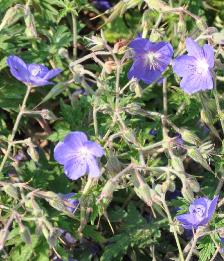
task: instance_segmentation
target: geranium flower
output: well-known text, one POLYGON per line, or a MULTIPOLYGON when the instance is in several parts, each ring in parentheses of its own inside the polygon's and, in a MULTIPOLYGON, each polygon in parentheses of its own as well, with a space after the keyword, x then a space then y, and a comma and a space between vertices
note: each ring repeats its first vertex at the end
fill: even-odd
POLYGON ((86 135, 82 132, 76 131, 72 132, 65 137, 63 142, 59 142, 56 146, 54 150, 54 156, 55 160, 59 162, 60 164, 64 165, 65 175, 71 179, 76 180, 87 173, 92 177, 98 177, 100 174, 100 172, 98 164, 97 159, 104 155, 104 151, 102 147, 98 144, 94 142, 88 140, 86 135))
POLYGON ((61 198, 62 199, 65 201, 65 205, 67 206, 67 210, 72 213, 73 213, 77 206, 78 206, 79 202, 78 200, 73 198, 73 197, 77 194, 72 192, 67 194, 62 194, 60 193, 59 195, 61 198))
POLYGON ((49 70, 47 67, 41 64, 27 64, 20 58, 16 56, 9 56, 7 59, 7 63, 10 68, 10 71, 13 76, 18 80, 28 85, 35 87, 39 86, 43 86, 53 84, 53 83, 49 81, 49 80, 58 75, 61 71, 62 70, 58 68, 49 70))
POLYGON ((206 43, 202 48, 191 38, 186 38, 186 48, 189 54, 178 57, 174 60, 173 67, 174 72, 180 77, 183 77, 180 83, 180 87, 187 93, 190 94, 195 93, 199 91, 213 89, 213 80, 211 70, 214 66, 214 51, 213 47, 206 43))
POLYGON ((94 0, 93 3, 96 7, 97 8, 100 10, 105 11, 106 11, 106 10, 111 8, 111 3, 110 5, 109 1, 105 0, 94 0))
POLYGON ((129 47, 133 49, 134 55, 134 62, 131 68, 128 73, 128 79, 135 78, 144 81, 147 85, 158 79, 160 75, 164 72, 168 65, 170 64, 173 53, 173 49, 170 43, 165 42, 161 42, 155 43, 151 42, 147 39, 141 38, 139 36, 130 43, 129 47))
POLYGON ((189 208, 189 212, 188 213, 176 216, 177 220, 182 223, 182 226, 186 229, 196 229, 200 226, 204 226, 209 222, 212 217, 212 216, 215 211, 218 200, 218 196, 216 196, 211 200, 207 199, 209 198, 203 197, 197 199, 192 202, 189 208))

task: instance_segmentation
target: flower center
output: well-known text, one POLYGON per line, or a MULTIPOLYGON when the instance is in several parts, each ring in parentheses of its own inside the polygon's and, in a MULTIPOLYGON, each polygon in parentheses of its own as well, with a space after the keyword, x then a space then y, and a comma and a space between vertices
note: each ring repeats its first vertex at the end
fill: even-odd
POLYGON ((145 59, 146 61, 146 66, 147 64, 150 68, 151 69, 155 70, 158 66, 157 57, 158 59, 158 54, 157 54, 153 52, 148 52, 146 55, 145 59))
POLYGON ((79 155, 84 158, 86 158, 89 154, 89 150, 85 147, 81 147, 79 151, 79 155))
POLYGON ((200 221, 203 220, 204 217, 206 213, 206 209, 205 207, 201 205, 196 205, 198 206, 194 206, 191 211, 191 212, 196 219, 196 220, 200 221))
POLYGON ((205 59, 201 60, 198 60, 196 64, 196 69, 199 74, 206 74, 208 72, 209 66, 205 59))
POLYGON ((33 76, 37 76, 38 74, 41 70, 41 68, 37 66, 34 68, 32 68, 31 73, 33 76))

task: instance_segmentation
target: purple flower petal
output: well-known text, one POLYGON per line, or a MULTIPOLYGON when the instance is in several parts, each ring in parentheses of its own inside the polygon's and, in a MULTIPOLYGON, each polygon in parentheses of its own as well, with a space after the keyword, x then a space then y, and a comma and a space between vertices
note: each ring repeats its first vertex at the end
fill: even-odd
POLYGON ((145 67, 143 66, 144 62, 144 61, 140 59, 136 59, 138 60, 135 60, 133 64, 128 73, 128 78, 129 80, 133 78, 142 79, 142 75, 143 76, 145 71, 145 67))
POLYGON ((184 214, 176 216, 176 219, 180 222, 181 222, 183 227, 186 229, 192 229, 195 225, 195 223, 190 214, 184 214))
POLYGON ((29 73, 26 65, 22 59, 16 56, 9 56, 7 59, 7 63, 10 68, 10 71, 13 76, 18 80, 24 82, 28 82, 29 80, 29 73))
POLYGON ((188 77, 185 77, 181 80, 180 85, 180 86, 186 93, 191 94, 195 93, 201 90, 209 90, 213 88, 213 81, 212 76, 210 72, 208 72, 208 74, 202 77, 202 75, 200 78, 197 74, 193 74, 188 77))
POLYGON ((173 63, 173 69, 176 74, 180 77, 182 77, 187 76, 192 74, 192 71, 196 71, 195 70, 196 59, 194 57, 186 55, 182 55, 175 59, 173 63))
POLYGON ((86 174, 87 170, 87 162, 84 160, 76 159, 72 159, 68 161, 64 164, 65 175, 72 180, 76 180, 82 176, 86 174))
POLYGON ((186 41, 186 48, 188 52, 188 55, 191 56, 192 56, 199 59, 203 59, 204 57, 203 49, 191 38, 187 38, 186 41))
POLYGON ((203 47, 204 55, 207 62, 210 68, 213 68, 214 66, 214 50, 212 46, 208 44, 205 44, 203 47))
POLYGON ((96 159, 93 157, 89 156, 87 160, 88 169, 88 173, 90 177, 96 177, 100 176, 100 170, 97 163, 96 159))
POLYGON ((142 77, 141 78, 145 83, 149 84, 158 79, 161 74, 161 71, 159 70, 155 70, 151 69, 148 67, 147 66, 142 77))
POLYGON ((54 159, 59 162, 59 163, 64 165, 67 161, 71 160, 74 156, 74 150, 67 144, 63 142, 59 142, 54 149, 54 159))
POLYGON ((52 85, 53 83, 46 80, 42 78, 37 77, 31 75, 29 76, 29 80, 28 84, 29 82, 33 87, 37 87, 49 85, 52 85))
POLYGON ((149 41, 148 39, 140 38, 139 37, 131 41, 131 44, 130 42, 129 47, 133 49, 136 53, 143 52, 143 51, 147 45, 149 41))
POLYGON ((211 218, 214 213, 218 202, 219 196, 216 196, 212 199, 214 200, 210 200, 209 208, 208 209, 208 213, 207 213, 210 220, 211 218))
POLYGON ((74 131, 76 132, 72 132, 65 137, 64 142, 65 143, 70 147, 73 148, 71 149, 77 148, 81 146, 83 146, 84 143, 88 141, 87 137, 84 132, 74 131))
POLYGON ((94 142, 90 141, 87 141, 85 144, 85 145, 89 151, 90 151, 93 156, 98 157, 102 157, 104 154, 105 153, 103 148, 98 144, 94 142))
POLYGON ((45 80, 48 80, 53 78, 59 74, 62 70, 58 68, 50 70, 48 72, 44 77, 45 80))
POLYGON ((47 67, 43 65, 39 64, 29 64, 28 67, 28 69, 31 75, 35 77, 43 78, 47 73, 49 71, 47 67))

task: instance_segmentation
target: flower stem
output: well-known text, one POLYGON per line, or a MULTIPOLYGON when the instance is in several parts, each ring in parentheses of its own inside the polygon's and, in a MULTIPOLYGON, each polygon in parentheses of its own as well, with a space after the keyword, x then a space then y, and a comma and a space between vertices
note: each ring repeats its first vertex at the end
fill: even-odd
POLYGON ((0 171, 1 173, 3 169, 11 150, 12 144, 13 146, 13 141, 15 137, 17 130, 19 126, 19 124, 24 113, 26 107, 26 103, 29 96, 30 92, 32 88, 33 87, 28 85, 27 88, 26 93, 24 97, 23 101, 16 119, 12 132, 8 139, 8 146, 5 154, 0 166, 0 171))
POLYGON ((77 57, 77 22, 75 14, 72 12, 71 11, 72 20, 73 36, 73 59, 76 59, 77 57))
MULTIPOLYGON (((180 243, 177 232, 176 233, 176 229, 173 225, 173 232, 174 236, 177 246, 179 253, 180 261, 184 261, 184 258, 180 243)), ((174 224, 173 223, 173 221, 168 207, 166 203, 165 198, 162 198, 162 203, 168 218, 170 225, 174 224)))

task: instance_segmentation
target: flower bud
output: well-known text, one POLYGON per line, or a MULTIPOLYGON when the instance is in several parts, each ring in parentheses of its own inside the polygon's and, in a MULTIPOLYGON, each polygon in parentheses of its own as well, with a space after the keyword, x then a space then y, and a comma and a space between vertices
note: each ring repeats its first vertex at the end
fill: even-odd
POLYGON ((171 159, 171 164, 174 170, 181 173, 185 173, 184 164, 183 166, 183 161, 178 157, 173 155, 171 159))
POLYGON ((5 15, 2 20, 0 26, 0 31, 5 27, 7 27, 13 24, 18 21, 18 20, 20 17, 20 15, 18 15, 18 11, 19 7, 17 6, 18 5, 14 6, 10 8, 6 11, 5 15))
POLYGON ((127 45, 127 40, 120 40, 114 44, 113 53, 117 53, 120 54, 124 53, 127 45))
POLYGON ((42 108, 41 113, 42 118, 48 120, 53 121, 57 120, 57 118, 52 111, 50 111, 47 109, 43 109, 42 108))
POLYGON ((26 25, 26 29, 25 32, 28 38, 37 38, 37 33, 35 24, 34 17, 30 11, 31 10, 27 7, 24 12, 24 20, 26 25))
POLYGON ((105 70, 107 74, 111 74, 115 69, 116 71, 116 63, 113 61, 106 61, 104 65, 104 70, 105 70))
POLYGON ((19 196, 17 188, 12 185, 8 183, 9 184, 3 185, 3 189, 5 192, 7 194, 11 197, 15 199, 19 199, 19 196))
POLYGON ((59 56, 60 56, 68 60, 70 60, 68 50, 65 48, 60 48, 58 51, 59 56))
POLYGON ((199 30, 204 31, 208 28, 207 27, 205 20, 203 18, 199 18, 196 20, 196 24, 199 29, 199 30))
POLYGON ((22 225, 21 227, 20 225, 20 235, 23 241, 27 244, 32 244, 32 241, 30 232, 28 228, 22 225))
POLYGON ((193 201, 194 197, 194 194, 190 188, 184 185, 181 190, 181 192, 184 198, 190 202, 193 201))
POLYGON ((200 143, 200 139, 196 136, 198 135, 193 134, 190 130, 182 128, 181 127, 180 132, 181 136, 184 141, 190 143, 190 144, 199 145, 200 143))
POLYGON ((114 173, 119 173, 122 169, 122 165, 121 163, 116 156, 112 155, 111 154, 108 158, 107 165, 106 163, 106 168, 107 168, 109 172, 114 173))
POLYGON ((200 190, 200 186, 197 180, 196 180, 192 178, 188 178, 186 179, 187 185, 187 186, 191 188, 193 192, 198 193, 200 190))
POLYGON ((205 159, 204 159, 199 150, 195 147, 190 147, 192 148, 188 148, 187 151, 187 155, 193 159, 194 161, 199 163, 200 164, 206 169, 211 172, 213 172, 212 170, 205 159))
POLYGON ((109 179, 104 186, 98 200, 99 201, 103 200, 101 199, 106 199, 107 202, 108 200, 108 204, 111 200, 113 195, 114 190, 115 191, 117 187, 117 182, 112 178, 113 179, 109 179))
POLYGON ((36 149, 35 150, 35 145, 31 142, 30 142, 27 144, 28 146, 27 152, 28 154, 34 162, 38 162, 39 160, 39 155, 36 149))
POLYGON ((179 20, 177 26, 177 33, 180 34, 185 34, 186 30, 186 25, 184 19, 184 17, 181 13, 179 16, 179 20))

